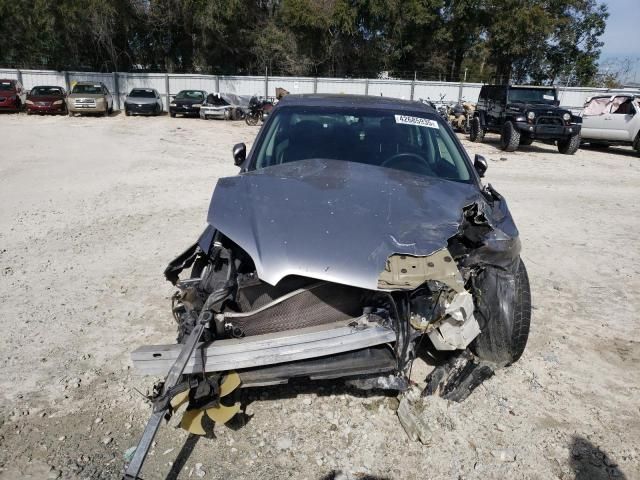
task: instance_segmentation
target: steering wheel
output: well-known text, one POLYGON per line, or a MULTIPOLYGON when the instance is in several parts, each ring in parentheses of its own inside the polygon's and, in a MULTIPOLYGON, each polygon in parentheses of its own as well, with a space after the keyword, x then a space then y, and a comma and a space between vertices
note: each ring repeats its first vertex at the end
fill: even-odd
POLYGON ((382 162, 381 167, 390 167, 391 164, 396 163, 400 164, 396 168, 410 172, 434 176, 436 176, 434 171, 425 158, 415 153, 407 152, 401 152, 393 155, 382 162), (402 167, 403 162, 407 167, 402 167), (417 159, 419 163, 414 162, 417 159))

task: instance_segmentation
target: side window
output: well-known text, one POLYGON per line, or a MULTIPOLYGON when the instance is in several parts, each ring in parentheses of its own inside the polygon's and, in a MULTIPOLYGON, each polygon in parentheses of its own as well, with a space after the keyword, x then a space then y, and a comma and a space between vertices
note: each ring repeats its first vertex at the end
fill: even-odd
POLYGON ((633 107, 632 103, 632 99, 627 97, 615 97, 612 103, 611 110, 611 114, 628 115, 635 113, 633 107))

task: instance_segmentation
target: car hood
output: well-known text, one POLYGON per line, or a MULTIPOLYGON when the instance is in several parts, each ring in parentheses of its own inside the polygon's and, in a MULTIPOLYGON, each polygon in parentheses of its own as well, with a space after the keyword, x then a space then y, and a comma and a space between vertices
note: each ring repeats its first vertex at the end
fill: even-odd
POLYGON ((528 112, 532 111, 536 113, 536 115, 553 116, 561 116, 565 113, 569 112, 570 113, 567 109, 553 105, 547 105, 531 103, 524 104, 522 103, 511 103, 508 105, 508 109, 523 112, 528 112))
POLYGON ((139 97, 131 97, 127 96, 125 100, 126 102, 134 104, 154 104, 159 100, 155 98, 139 97))
POLYGON ((462 208, 476 201, 481 195, 476 185, 454 182, 371 165, 343 161, 315 159, 288 163, 218 180, 211 202, 208 218, 210 224, 244 249, 253 258, 259 278, 274 286, 287 275, 298 275, 375 290, 388 257, 393 254, 428 255, 447 246, 447 240, 457 233, 462 217, 462 208))
POLYGON ((103 97, 107 94, 99 94, 79 93, 72 93, 67 97, 72 99, 77 98, 105 98, 103 97))
POLYGON ((65 97, 62 95, 51 95, 33 96, 29 95, 28 94, 27 99, 32 101, 35 102, 53 102, 59 100, 64 100, 65 97))
POLYGON ((204 99, 196 100, 198 99, 175 99, 171 101, 171 103, 175 103, 178 105, 187 105, 200 104, 204 103, 204 99))

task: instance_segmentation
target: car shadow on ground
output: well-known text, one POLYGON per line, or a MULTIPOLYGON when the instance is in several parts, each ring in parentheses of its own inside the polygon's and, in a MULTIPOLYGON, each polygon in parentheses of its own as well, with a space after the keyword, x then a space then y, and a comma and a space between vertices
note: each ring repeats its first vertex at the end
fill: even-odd
MULTIPOLYGON (((539 141, 534 141, 534 143, 530 145, 520 145, 516 151, 526 152, 531 153, 549 153, 549 149, 538 146, 543 143, 539 141)), ((514 153, 512 152, 506 152, 500 148, 500 138, 497 134, 493 136, 485 136, 482 143, 493 146, 499 151, 505 154, 514 153)), ((548 144, 547 146, 556 149, 555 145, 548 144)), ((561 154, 557 150, 556 153, 561 154)))
POLYGON ((597 147, 592 147, 588 145, 581 145, 580 149, 582 149, 596 152, 600 152, 604 154, 614 154, 617 156, 624 156, 639 159, 640 157, 640 153, 628 148, 620 147, 611 147, 607 148, 597 147))
POLYGON ((607 454, 584 437, 574 436, 570 446, 570 464, 574 472, 576 480, 606 480, 614 478, 620 480, 626 480, 626 476, 618 467, 615 461, 607 454))
MULTIPOLYGON (((319 480, 339 480, 349 478, 343 474, 342 471, 334 470, 325 475, 320 477, 319 480)), ((360 480, 390 480, 390 477, 383 477, 364 474, 363 475, 359 475, 356 477, 360 480)))

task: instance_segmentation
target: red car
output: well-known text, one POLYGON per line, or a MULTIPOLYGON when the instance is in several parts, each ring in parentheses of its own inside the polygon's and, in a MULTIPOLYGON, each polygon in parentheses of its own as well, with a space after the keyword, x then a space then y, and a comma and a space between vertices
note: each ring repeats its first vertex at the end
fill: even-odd
POLYGON ((36 86, 27 94, 26 101, 26 108, 27 114, 38 113, 54 113, 67 114, 66 99, 66 93, 63 87, 55 86, 36 86))
POLYGON ((0 79, 0 110, 20 111, 24 105, 25 93, 22 85, 19 81, 10 79, 0 79))

